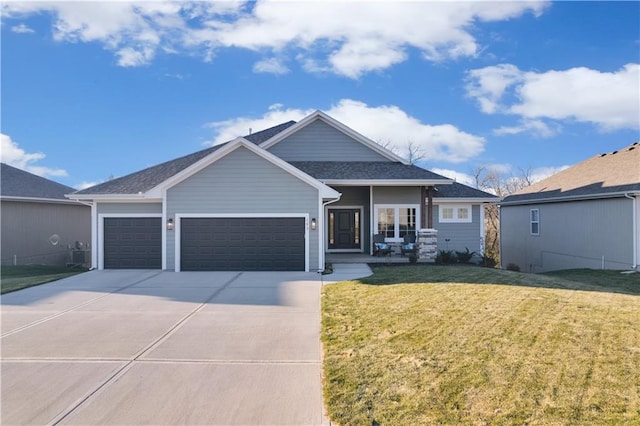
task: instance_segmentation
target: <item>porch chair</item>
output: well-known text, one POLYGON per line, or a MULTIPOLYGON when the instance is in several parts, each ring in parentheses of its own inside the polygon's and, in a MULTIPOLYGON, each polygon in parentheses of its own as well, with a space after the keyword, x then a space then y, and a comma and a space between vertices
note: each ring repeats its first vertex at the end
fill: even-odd
POLYGON ((404 256, 409 253, 413 253, 415 251, 416 245, 415 246, 416 238, 416 234, 412 232, 405 234, 404 238, 404 242, 402 246, 401 247, 401 255, 404 256))
POLYGON ((386 256, 390 254, 392 250, 389 244, 385 243, 385 238, 384 234, 375 234, 373 237, 373 256, 386 256))

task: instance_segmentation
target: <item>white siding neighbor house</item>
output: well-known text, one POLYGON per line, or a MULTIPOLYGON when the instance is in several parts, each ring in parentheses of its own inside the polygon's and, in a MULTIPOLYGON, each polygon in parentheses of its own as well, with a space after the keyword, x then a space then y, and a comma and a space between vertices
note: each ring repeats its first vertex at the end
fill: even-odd
POLYGON ((597 155, 507 197, 501 202, 500 215, 501 264, 505 267, 510 264, 517 265, 522 271, 537 272, 578 268, 605 269, 637 269, 640 262, 640 143, 634 143, 617 151, 597 155))

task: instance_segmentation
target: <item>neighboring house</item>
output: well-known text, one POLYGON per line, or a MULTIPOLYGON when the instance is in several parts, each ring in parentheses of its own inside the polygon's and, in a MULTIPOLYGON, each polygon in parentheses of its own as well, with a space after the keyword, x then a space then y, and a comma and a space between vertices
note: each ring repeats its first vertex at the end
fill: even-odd
POLYGON ((501 244, 501 264, 505 267, 511 264, 517 265, 522 271, 539 272, 575 268, 636 269, 640 260, 640 143, 635 143, 618 151, 598 155, 554 175, 507 197, 502 201, 500 210, 501 220, 500 240, 501 244))
POLYGON ((423 226, 440 229, 439 244, 444 248, 481 252, 483 248, 483 203, 499 201, 491 195, 456 183, 449 179, 413 165, 318 110, 298 123, 292 121, 68 195, 92 205, 93 259, 98 268, 153 268, 175 270, 286 270, 319 271, 324 269, 325 253, 372 253, 372 234, 383 233, 388 242, 402 242, 405 235, 423 226))
POLYGON ((5 265, 10 264, 41 264, 62 266, 72 261, 70 250, 79 247, 87 247, 91 240, 91 211, 90 207, 68 199, 64 195, 76 190, 69 187, 13 167, 0 162, 1 263, 5 265))

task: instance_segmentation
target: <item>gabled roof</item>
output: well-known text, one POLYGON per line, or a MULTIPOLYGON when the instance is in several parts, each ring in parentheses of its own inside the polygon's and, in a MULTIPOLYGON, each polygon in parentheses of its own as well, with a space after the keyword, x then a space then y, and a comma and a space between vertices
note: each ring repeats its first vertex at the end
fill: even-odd
POLYGON ((0 163, 0 196, 4 199, 26 199, 48 201, 53 200, 68 201, 64 195, 75 191, 75 189, 14 167, 4 163, 0 163))
POLYGON ((328 125, 343 133, 381 155, 392 161, 399 162, 405 164, 410 164, 407 160, 386 149, 379 144, 343 124, 321 111, 318 110, 266 141, 259 145, 263 148, 267 149, 280 142, 301 129, 318 120, 322 121, 328 125))
MULTIPOLYGON (((153 188, 195 163, 201 160, 219 149, 229 142, 227 142, 182 157, 159 164, 125 176, 114 179, 74 193, 74 195, 85 195, 89 194, 104 195, 132 195, 144 193, 153 188)), ((257 145, 296 123, 293 121, 289 121, 259 132, 253 133, 243 138, 257 145)))
POLYGON ((250 151, 286 172, 309 185, 318 189, 322 197, 328 199, 339 199, 341 194, 309 175, 298 169, 276 156, 250 142, 244 138, 240 138, 220 146, 220 148, 211 154, 181 171, 148 191, 149 197, 161 197, 163 191, 170 188, 186 179, 226 156, 237 149, 241 148, 245 148, 250 151))
POLYGON ((595 156, 519 191, 505 198, 502 204, 516 204, 537 201, 556 201, 568 199, 593 198, 602 198, 614 196, 620 196, 631 192, 640 193, 640 142, 636 142, 620 150, 595 156))

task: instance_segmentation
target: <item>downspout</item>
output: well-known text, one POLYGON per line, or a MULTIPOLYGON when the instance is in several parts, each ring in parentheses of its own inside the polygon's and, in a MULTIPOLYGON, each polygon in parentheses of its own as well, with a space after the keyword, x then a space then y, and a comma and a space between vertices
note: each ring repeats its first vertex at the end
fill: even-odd
POLYGON ((637 202, 636 198, 631 196, 630 193, 626 193, 623 195, 627 198, 632 200, 632 231, 633 235, 632 238, 633 244, 633 248, 632 253, 633 251, 632 269, 636 269, 638 265, 637 263, 638 251, 637 253, 638 247, 638 230, 637 215, 636 206, 637 202))
POLYGON ((97 269, 97 260, 98 256, 97 251, 97 207, 95 202, 86 202, 75 199, 75 201, 83 205, 91 207, 91 266, 90 270, 97 269))
POLYGON ((341 199, 341 194, 338 198, 322 203, 322 207, 321 212, 318 212, 322 215, 322 219, 323 220, 319 221, 320 226, 318 227, 320 246, 320 251, 319 256, 321 261, 319 266, 318 273, 323 273, 325 269, 326 260, 325 255, 325 249, 324 244, 326 235, 325 234, 325 226, 326 221, 325 214, 325 208, 330 204, 337 202, 341 199))

